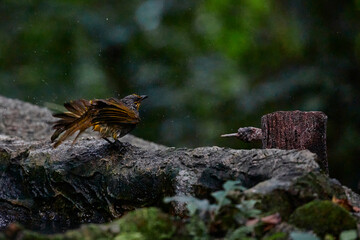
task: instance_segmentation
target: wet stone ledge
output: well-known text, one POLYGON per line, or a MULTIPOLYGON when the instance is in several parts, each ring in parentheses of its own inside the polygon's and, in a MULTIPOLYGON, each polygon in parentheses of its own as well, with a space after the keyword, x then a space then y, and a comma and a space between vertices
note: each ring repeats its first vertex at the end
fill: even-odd
POLYGON ((85 134, 74 146, 68 140, 54 150, 50 143, 52 117, 49 110, 16 100, 0 97, 0 111, 2 119, 0 127, 0 228, 4 229, 13 222, 17 222, 29 229, 49 233, 60 232, 77 227, 84 223, 105 223, 121 217, 128 212, 141 207, 158 207, 181 216, 184 214, 184 205, 173 203, 171 209, 162 202, 165 196, 178 196, 191 195, 200 198, 209 197, 211 192, 221 189, 223 183, 228 180, 239 179, 248 189, 245 194, 262 200, 264 211, 277 210, 286 219, 296 207, 314 199, 329 200, 333 195, 347 197, 353 205, 359 204, 358 195, 322 173, 316 161, 316 155, 308 151, 269 149, 237 150, 217 147, 204 147, 192 149, 182 148, 172 148, 143 140, 130 135, 123 138, 124 148, 115 147, 89 133, 85 134), (278 199, 282 201, 292 200, 291 204, 282 202, 281 206, 275 205, 278 199))

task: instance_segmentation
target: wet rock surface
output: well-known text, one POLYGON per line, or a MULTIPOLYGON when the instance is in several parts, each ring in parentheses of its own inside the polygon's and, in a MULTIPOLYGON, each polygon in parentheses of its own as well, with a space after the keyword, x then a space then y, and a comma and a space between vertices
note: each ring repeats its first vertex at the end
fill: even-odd
MULTIPOLYGON (((4 230, 11 222, 17 222, 29 229, 50 233, 59 232, 76 227, 83 223, 104 223, 120 217, 129 211, 142 207, 151 206, 164 207, 163 198, 167 196, 193 195, 200 198, 209 197, 211 192, 221 189, 222 184, 227 180, 239 179, 248 189, 245 194, 263 200, 263 211, 280 212, 286 220, 298 206, 315 199, 329 200, 333 196, 348 198, 353 205, 360 206, 359 197, 349 189, 343 188, 339 182, 331 179, 321 172, 316 161, 316 155, 308 151, 268 149, 238 150, 216 147, 204 147, 192 149, 180 148, 176 149, 153 143, 129 135, 121 139, 123 147, 113 146, 89 132, 80 138, 76 144, 72 146, 71 141, 66 141, 55 150, 50 143, 52 117, 49 110, 16 100, 0 97, 0 218, 0 228, 4 230)), ((181 216, 184 212, 184 205, 174 204, 171 211, 181 216)))

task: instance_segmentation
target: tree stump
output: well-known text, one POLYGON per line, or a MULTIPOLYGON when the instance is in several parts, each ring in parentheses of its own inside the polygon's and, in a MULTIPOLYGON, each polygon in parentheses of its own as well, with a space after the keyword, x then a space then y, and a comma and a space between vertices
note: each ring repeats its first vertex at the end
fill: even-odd
POLYGON ((275 148, 288 150, 293 149, 307 149, 314 153, 316 153, 318 157, 318 163, 322 170, 328 173, 328 167, 326 143, 326 129, 327 117, 324 113, 317 111, 306 112, 300 111, 280 111, 272 113, 263 116, 261 120, 262 129, 250 127, 239 128, 237 133, 227 134, 222 135, 222 137, 236 137, 242 141, 249 142, 256 140, 262 140, 263 148, 275 148))
POLYGON ((279 111, 262 116, 261 123, 263 135, 262 142, 264 148, 293 149, 307 149, 314 153, 316 153, 319 159, 318 163, 323 171, 328 172, 327 152, 326 145, 326 129, 327 117, 324 113, 316 111, 309 112, 297 111, 279 111))

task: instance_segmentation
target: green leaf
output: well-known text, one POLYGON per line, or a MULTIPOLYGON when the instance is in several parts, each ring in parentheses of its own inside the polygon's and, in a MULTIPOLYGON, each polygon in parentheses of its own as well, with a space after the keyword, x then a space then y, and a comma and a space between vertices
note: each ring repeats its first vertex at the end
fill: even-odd
POLYGON ((230 200, 226 198, 227 192, 223 191, 218 191, 211 194, 216 200, 217 204, 215 210, 215 214, 217 215, 222 207, 226 205, 231 204, 231 202, 230 200))
POLYGON ((245 226, 243 226, 236 229, 232 232, 228 233, 225 239, 228 240, 246 239, 252 239, 245 236, 253 231, 253 227, 245 226))
POLYGON ((261 215, 261 210, 254 208, 255 204, 259 201, 255 200, 245 200, 235 206, 240 211, 243 216, 248 218, 253 217, 257 217, 260 213, 261 215))
POLYGON ((190 196, 175 196, 173 197, 166 197, 164 198, 164 202, 167 203, 174 201, 186 203, 189 202, 194 201, 194 197, 190 196))
POLYGON ((341 232, 340 236, 340 240, 353 240, 357 239, 357 231, 355 230, 348 230, 341 232))
POLYGON ((202 211, 208 211, 210 206, 210 204, 208 200, 206 199, 200 200, 195 198, 194 204, 196 204, 198 209, 202 211))
POLYGON ((217 191, 210 194, 215 198, 215 200, 218 202, 220 202, 222 199, 226 197, 226 192, 224 191, 217 191))
POLYGON ((193 202, 188 202, 186 206, 188 210, 190 215, 193 216, 196 212, 198 210, 198 206, 193 202))
POLYGON ((257 200, 245 200, 241 202, 242 205, 248 209, 254 208, 255 204, 259 201, 257 200))
POLYGON ((198 240, 206 240, 210 239, 210 238, 208 234, 208 228, 203 220, 196 216, 192 216, 189 223, 186 227, 189 233, 192 237, 191 239, 198 240))
POLYGON ((224 205, 230 204, 231 202, 230 200, 226 198, 227 194, 225 191, 216 191, 218 192, 213 192, 211 195, 216 199, 217 203, 221 205, 220 207, 224 205))
POLYGON ((248 218, 257 217, 262 213, 261 210, 255 209, 249 209, 246 213, 246 215, 248 218))
POLYGON ((238 189, 242 188, 244 188, 240 186, 241 182, 239 181, 235 181, 229 180, 225 182, 223 186, 223 189, 227 192, 238 189))
POLYGON ((319 238, 315 235, 310 233, 304 232, 291 232, 290 235, 291 239, 296 240, 320 240, 320 238, 319 238))
POLYGON ((168 203, 172 201, 176 201, 178 202, 185 203, 190 215, 193 216, 198 211, 204 212, 209 211, 210 207, 210 204, 208 200, 206 199, 201 200, 191 196, 177 196, 173 197, 166 197, 164 200, 165 203, 168 203))

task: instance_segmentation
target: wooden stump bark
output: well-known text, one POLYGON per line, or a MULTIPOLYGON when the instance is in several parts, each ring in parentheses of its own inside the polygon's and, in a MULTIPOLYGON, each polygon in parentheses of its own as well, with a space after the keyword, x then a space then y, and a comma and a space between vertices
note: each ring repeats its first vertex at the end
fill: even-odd
POLYGON ((316 111, 309 112, 297 111, 280 111, 272 113, 263 116, 261 120, 262 130, 263 136, 262 140, 263 148, 293 149, 307 149, 314 153, 316 153, 319 159, 318 163, 324 171, 328 172, 327 152, 326 145, 326 131, 327 117, 324 113, 316 111))
POLYGON ((300 111, 279 111, 262 116, 261 122, 262 128, 246 127, 239 128, 237 133, 223 134, 222 137, 235 137, 245 142, 261 140, 264 148, 274 148, 287 150, 296 149, 306 149, 318 155, 318 163, 322 170, 328 173, 328 167, 326 143, 326 131, 327 117, 324 113, 317 111, 306 112, 300 111))

